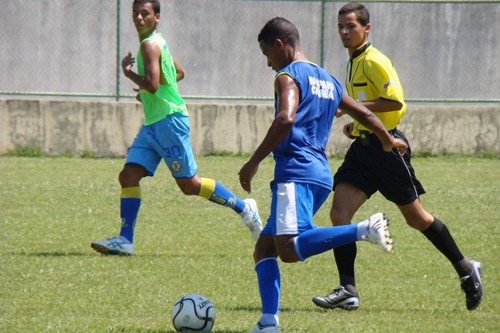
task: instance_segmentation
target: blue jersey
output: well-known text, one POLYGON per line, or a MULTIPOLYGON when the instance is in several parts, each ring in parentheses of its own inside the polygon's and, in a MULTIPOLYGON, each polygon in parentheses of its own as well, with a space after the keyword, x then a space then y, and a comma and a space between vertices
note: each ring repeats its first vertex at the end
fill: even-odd
MULTIPOLYGON (((322 68, 312 63, 302 61, 298 61, 290 64, 277 72, 276 78, 282 75, 288 75, 294 80, 299 90, 300 98, 295 120, 290 133, 273 151, 276 164, 274 175, 275 183, 292 182, 315 184, 330 189, 332 188, 332 176, 325 150, 330 133, 335 114, 342 96, 342 86, 335 78, 322 68)), ((275 101, 276 116, 278 111, 275 101)))

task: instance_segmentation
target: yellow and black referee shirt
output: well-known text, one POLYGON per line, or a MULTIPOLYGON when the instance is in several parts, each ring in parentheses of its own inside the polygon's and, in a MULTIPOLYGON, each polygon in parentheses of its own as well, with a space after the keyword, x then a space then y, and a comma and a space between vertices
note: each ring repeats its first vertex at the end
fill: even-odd
MULTIPOLYGON (((357 100, 362 101, 373 100, 379 98, 398 101, 404 105, 399 111, 383 112, 373 112, 382 122, 387 130, 392 130, 398 125, 406 109, 406 105, 404 101, 404 93, 395 69, 391 61, 385 55, 375 48, 369 42, 358 49, 352 56, 347 66, 347 70, 345 84, 348 95, 357 100)), ((352 136, 359 136, 359 131, 368 129, 355 120, 352 136)))

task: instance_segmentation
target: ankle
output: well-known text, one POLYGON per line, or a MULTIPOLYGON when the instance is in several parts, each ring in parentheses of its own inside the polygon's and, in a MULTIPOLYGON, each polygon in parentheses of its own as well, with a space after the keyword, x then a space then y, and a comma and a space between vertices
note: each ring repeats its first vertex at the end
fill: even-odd
POLYGON ((364 220, 364 221, 357 223, 357 240, 365 240, 368 233, 368 228, 369 222, 368 220, 364 220))
POLYGON ((453 266, 455 269, 460 278, 462 278, 468 276, 472 274, 473 269, 472 265, 467 259, 463 258, 463 259, 453 264, 453 266))
POLYGON ((260 318, 259 322, 262 326, 273 325, 279 325, 279 320, 278 315, 270 314, 262 314, 261 318, 260 318))

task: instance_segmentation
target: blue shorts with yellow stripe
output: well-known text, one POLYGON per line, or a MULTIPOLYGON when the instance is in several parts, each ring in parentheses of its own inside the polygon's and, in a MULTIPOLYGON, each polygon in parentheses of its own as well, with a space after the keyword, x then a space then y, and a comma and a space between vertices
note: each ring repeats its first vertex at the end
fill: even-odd
POLYGON ((190 178, 197 174, 197 166, 193 154, 189 134, 190 129, 189 124, 188 117, 177 114, 173 114, 151 125, 143 125, 140 129, 132 144, 128 149, 126 161, 125 164, 136 164, 144 167, 147 171, 147 176, 153 176, 162 158, 168 167, 173 177, 178 178, 190 178))

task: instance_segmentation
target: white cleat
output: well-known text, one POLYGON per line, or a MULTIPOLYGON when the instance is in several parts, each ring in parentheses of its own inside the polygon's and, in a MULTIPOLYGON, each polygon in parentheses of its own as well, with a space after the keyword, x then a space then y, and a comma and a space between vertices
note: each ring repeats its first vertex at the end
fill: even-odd
POLYGON ((256 201, 253 199, 245 199, 244 201, 246 204, 244 211, 241 214, 242 219, 245 224, 250 230, 255 241, 257 241, 262 230, 262 223, 259 215, 256 201))
POLYGON ((254 326, 254 328, 249 332, 252 333, 280 333, 280 329, 279 326, 275 325, 262 325, 259 323, 254 326))
POLYGON ((123 236, 113 236, 115 237, 109 238, 105 241, 95 241, 91 243, 91 247, 98 252, 107 255, 132 255, 134 250, 133 244, 123 236))
POLYGON ((379 244, 382 249, 387 252, 389 252, 393 249, 394 242, 391 235, 388 230, 389 220, 383 213, 376 213, 369 218, 368 221, 367 234, 362 236, 361 238, 375 244, 379 244))

